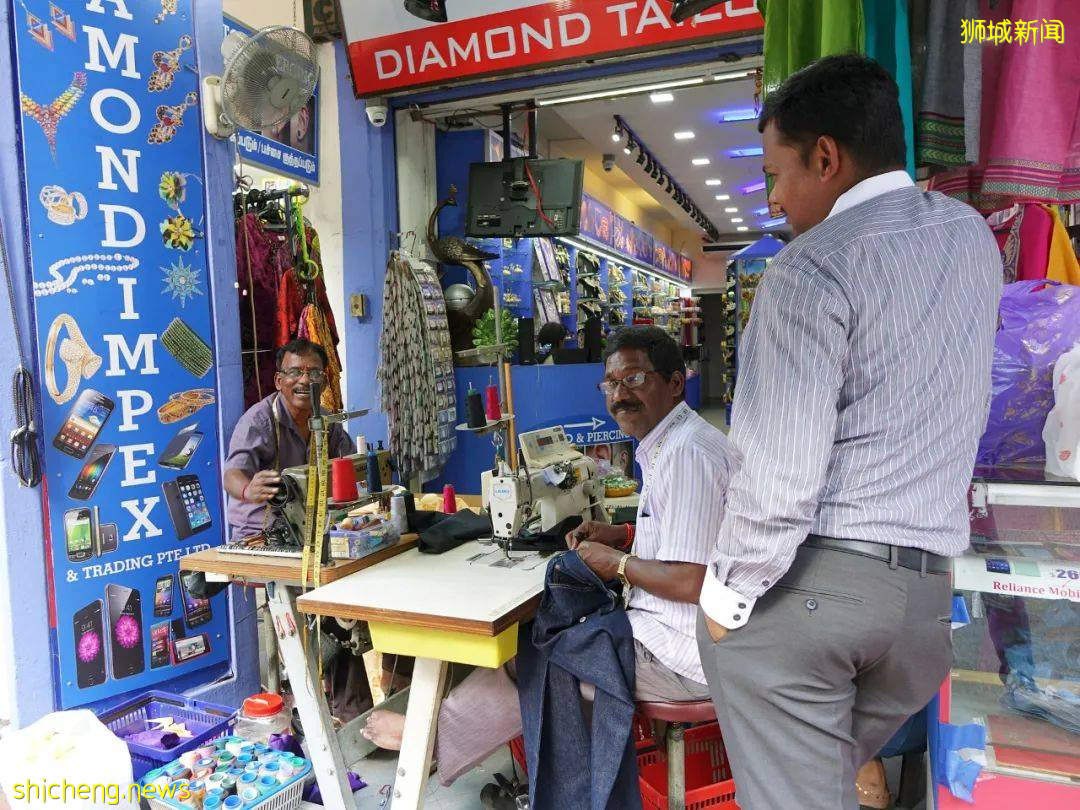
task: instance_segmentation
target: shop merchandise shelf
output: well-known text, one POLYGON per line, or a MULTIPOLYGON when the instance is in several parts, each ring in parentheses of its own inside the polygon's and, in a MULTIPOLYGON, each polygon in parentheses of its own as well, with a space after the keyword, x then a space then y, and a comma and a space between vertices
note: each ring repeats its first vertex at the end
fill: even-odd
POLYGON ((148 730, 148 720, 170 717, 183 724, 192 735, 170 749, 163 749, 127 742, 132 761, 134 779, 138 779, 148 771, 170 761, 208 741, 225 736, 236 722, 237 710, 228 707, 162 691, 152 690, 98 715, 98 719, 117 736, 148 730))
POLYGON ((477 428, 470 428, 467 423, 458 424, 455 429, 460 432, 469 433, 476 435, 485 435, 498 430, 505 429, 514 419, 514 414, 504 414, 500 420, 489 420, 485 426, 477 428))

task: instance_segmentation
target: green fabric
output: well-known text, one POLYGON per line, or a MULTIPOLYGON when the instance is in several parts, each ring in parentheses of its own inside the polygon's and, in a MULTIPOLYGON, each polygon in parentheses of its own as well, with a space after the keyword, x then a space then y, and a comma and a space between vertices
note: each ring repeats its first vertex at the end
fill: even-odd
POLYGON ((865 53, 886 68, 898 83, 899 99, 903 119, 907 157, 907 170, 914 180, 915 174, 914 149, 914 126, 913 97, 908 20, 907 0, 863 0, 863 11, 865 23, 865 53))
POLYGON ((762 0, 758 0, 758 7, 765 19, 764 44, 763 95, 767 95, 778 87, 788 76, 819 58, 829 55, 864 52, 864 23, 863 0, 762 0))

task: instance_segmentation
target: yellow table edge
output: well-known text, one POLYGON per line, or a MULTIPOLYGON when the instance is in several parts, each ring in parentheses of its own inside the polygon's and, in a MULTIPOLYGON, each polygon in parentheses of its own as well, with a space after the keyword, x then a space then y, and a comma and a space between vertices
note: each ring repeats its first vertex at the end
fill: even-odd
POLYGON ((489 668, 500 667, 516 655, 518 627, 516 623, 494 637, 456 631, 438 630, 377 621, 368 621, 373 647, 381 653, 390 653, 445 661, 489 668))

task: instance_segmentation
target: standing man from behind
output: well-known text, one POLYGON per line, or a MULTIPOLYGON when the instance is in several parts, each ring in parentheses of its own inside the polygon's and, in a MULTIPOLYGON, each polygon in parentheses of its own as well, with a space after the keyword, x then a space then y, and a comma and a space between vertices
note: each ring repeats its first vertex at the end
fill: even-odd
POLYGON ((774 258, 759 287, 742 350, 731 437, 745 459, 733 480, 716 553, 703 587, 698 635, 702 661, 728 747, 743 810, 789 807, 856 810, 855 774, 938 689, 951 665, 949 560, 969 545, 967 494, 978 442, 988 414, 991 360, 1003 274, 996 243, 981 215, 960 202, 915 188, 906 172, 904 136, 896 83, 876 61, 853 55, 826 58, 791 76, 766 102, 760 119, 771 205, 783 208, 797 237, 774 258))

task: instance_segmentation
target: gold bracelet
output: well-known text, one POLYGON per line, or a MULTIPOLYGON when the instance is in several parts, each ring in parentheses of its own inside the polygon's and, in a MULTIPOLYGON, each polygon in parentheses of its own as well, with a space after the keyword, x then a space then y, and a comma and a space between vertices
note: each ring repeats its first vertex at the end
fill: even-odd
POLYGON ((619 579, 623 584, 625 589, 629 589, 632 585, 627 578, 625 570, 630 558, 637 556, 632 553, 626 553, 620 560, 617 570, 617 575, 619 579))
POLYGON ((45 378, 47 390, 56 404, 61 405, 73 398, 78 390, 81 378, 90 379, 100 369, 103 359, 90 348, 73 317, 67 314, 60 314, 53 320, 48 333, 45 354, 45 378), (55 350, 61 329, 66 329, 68 336, 60 341, 59 352, 60 359, 64 362, 68 374, 64 391, 59 391, 55 376, 55 350))

